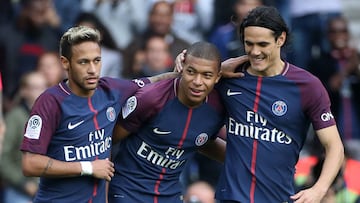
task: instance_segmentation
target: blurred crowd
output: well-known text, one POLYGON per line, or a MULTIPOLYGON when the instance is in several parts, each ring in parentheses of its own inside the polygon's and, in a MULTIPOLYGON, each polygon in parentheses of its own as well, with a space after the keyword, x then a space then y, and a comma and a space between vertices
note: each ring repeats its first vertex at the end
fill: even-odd
MULTIPOLYGON (((23 177, 21 169, 21 153, 18 149, 22 139, 24 126, 35 99, 48 87, 55 85, 66 76, 59 60, 58 45, 61 34, 73 25, 89 26, 98 29, 102 35, 102 76, 106 76, 129 79, 153 75, 173 70, 174 60, 178 53, 196 41, 209 41, 218 47, 224 60, 244 54, 243 46, 239 40, 236 26, 251 9, 261 5, 270 5, 279 9, 291 29, 291 44, 283 53, 283 58, 293 64, 302 67, 317 76, 328 90, 332 104, 332 110, 345 146, 347 160, 323 203, 360 203, 360 129, 360 94, 355 94, 360 92, 360 64, 359 51, 352 42, 349 21, 344 15, 342 5, 344 0, 170 0, 160 0, 0 0, 0 70, 2 78, 2 107, 5 131, 0 136, 0 176, 1 180, 0 195, 0 202, 15 203, 29 202, 37 189, 37 179, 23 177)), ((216 202, 211 197, 209 201, 204 196, 213 196, 215 187, 222 165, 199 154, 188 166, 181 177, 186 197, 185 202, 199 203, 216 202)), ((309 129, 308 138, 299 160, 295 181, 299 189, 311 184, 316 179, 323 160, 323 152, 311 129, 309 129)))

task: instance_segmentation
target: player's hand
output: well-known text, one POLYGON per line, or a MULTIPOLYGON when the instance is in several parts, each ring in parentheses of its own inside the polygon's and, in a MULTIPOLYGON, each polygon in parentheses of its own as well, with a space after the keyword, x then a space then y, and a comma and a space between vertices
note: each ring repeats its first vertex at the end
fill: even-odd
POLYGON ((92 161, 93 172, 93 176, 100 179, 104 179, 108 181, 111 181, 111 179, 114 175, 115 170, 114 168, 114 164, 110 161, 107 159, 101 160, 97 159, 99 160, 92 161))
POLYGON ((240 65, 243 64, 248 61, 248 57, 247 55, 243 55, 243 56, 236 57, 234 58, 230 58, 226 60, 221 63, 221 69, 222 77, 229 78, 243 77, 244 75, 244 73, 240 72, 235 72, 236 68, 240 65))
POLYGON ((175 63, 174 72, 182 72, 183 68, 183 64, 185 59, 185 56, 187 51, 186 49, 184 50, 179 54, 177 56, 175 60, 175 63))
POLYGON ((320 203, 326 192, 316 190, 314 187, 311 187, 311 188, 299 191, 299 192, 289 198, 293 199, 291 200, 294 200, 294 203, 320 203))

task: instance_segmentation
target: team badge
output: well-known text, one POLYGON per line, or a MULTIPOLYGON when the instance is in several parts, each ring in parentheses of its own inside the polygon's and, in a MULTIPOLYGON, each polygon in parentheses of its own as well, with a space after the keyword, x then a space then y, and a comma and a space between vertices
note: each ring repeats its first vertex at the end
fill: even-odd
POLYGON ((206 133, 202 133, 200 134, 196 137, 195 142, 196 146, 200 146, 204 145, 207 141, 208 139, 208 135, 206 133))
POLYGON ((108 107, 106 111, 106 115, 108 120, 111 122, 113 122, 116 118, 116 113, 114 108, 112 107, 108 107))
POLYGON ((273 103, 272 107, 272 111, 275 115, 279 116, 283 116, 287 111, 287 104, 283 101, 277 101, 273 103))
POLYGON ((125 106, 122 107, 122 115, 124 119, 131 113, 134 111, 137 105, 137 100, 135 96, 133 96, 129 98, 126 103, 125 106))
POLYGON ((42 120, 40 116, 38 115, 34 115, 30 117, 28 121, 24 136, 30 139, 39 139, 42 125, 42 120))

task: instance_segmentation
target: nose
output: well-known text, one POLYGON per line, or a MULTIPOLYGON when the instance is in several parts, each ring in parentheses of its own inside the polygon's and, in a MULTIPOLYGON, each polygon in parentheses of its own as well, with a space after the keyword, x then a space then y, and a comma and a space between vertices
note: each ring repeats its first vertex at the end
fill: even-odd
POLYGON ((96 69, 97 65, 93 62, 92 61, 89 65, 88 69, 88 73, 95 73, 96 71, 96 69))
POLYGON ((194 84, 199 86, 200 85, 202 84, 203 80, 202 81, 202 76, 200 74, 196 74, 193 80, 193 82, 194 84))
POLYGON ((257 46, 253 46, 250 50, 249 52, 251 52, 248 54, 253 55, 260 55, 261 53, 260 48, 257 46))

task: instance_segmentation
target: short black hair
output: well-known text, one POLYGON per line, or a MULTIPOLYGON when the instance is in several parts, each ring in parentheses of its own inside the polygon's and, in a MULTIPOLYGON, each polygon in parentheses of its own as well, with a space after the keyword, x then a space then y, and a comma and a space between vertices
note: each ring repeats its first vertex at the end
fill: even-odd
POLYGON ((238 30, 240 38, 241 41, 244 42, 244 29, 249 26, 253 26, 262 27, 272 30, 274 32, 273 34, 275 38, 276 41, 280 35, 284 32, 286 33, 286 40, 284 44, 286 45, 290 36, 289 29, 284 20, 276 8, 271 6, 259 6, 250 11, 249 14, 245 17, 240 25, 238 30))
MULTIPOLYGON (((187 55, 190 55, 195 57, 209 60, 214 61, 216 61, 218 64, 219 69, 220 69, 221 63, 221 56, 219 51, 217 47, 211 43, 203 41, 199 41, 201 42, 196 42, 191 45, 187 50, 187 55)), ((186 62, 186 57, 185 60, 186 62)))

